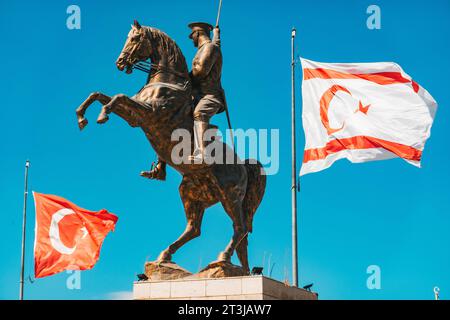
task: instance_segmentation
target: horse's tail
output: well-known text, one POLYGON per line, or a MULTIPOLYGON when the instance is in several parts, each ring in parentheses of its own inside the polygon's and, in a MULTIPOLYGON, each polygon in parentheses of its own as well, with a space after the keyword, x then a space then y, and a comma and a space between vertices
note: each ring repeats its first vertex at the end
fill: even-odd
POLYGON ((261 202, 265 192, 266 182, 266 176, 263 168, 260 162, 255 160, 251 160, 247 159, 245 162, 245 166, 247 170, 248 178, 246 194, 243 201, 243 211, 246 216, 247 230, 249 233, 252 232, 252 228, 253 218, 255 213, 261 202))

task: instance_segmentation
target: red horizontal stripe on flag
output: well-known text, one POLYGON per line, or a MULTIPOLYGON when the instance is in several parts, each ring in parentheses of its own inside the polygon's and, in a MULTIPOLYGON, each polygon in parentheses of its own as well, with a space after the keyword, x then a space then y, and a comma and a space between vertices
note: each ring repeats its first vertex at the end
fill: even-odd
POLYGON ((303 163, 311 161, 324 159, 330 155, 347 149, 355 150, 360 149, 382 148, 391 152, 404 159, 409 160, 420 161, 422 153, 422 151, 406 145, 385 140, 367 136, 355 136, 355 137, 333 140, 328 142, 325 147, 305 150, 304 154, 303 163))
POLYGON ((360 79, 370 81, 382 85, 387 85, 399 83, 409 83, 412 81, 410 79, 404 78, 400 72, 385 72, 362 74, 355 74, 342 72, 330 69, 318 68, 314 69, 310 68, 303 68, 304 80, 308 80, 316 78, 325 79, 360 79))

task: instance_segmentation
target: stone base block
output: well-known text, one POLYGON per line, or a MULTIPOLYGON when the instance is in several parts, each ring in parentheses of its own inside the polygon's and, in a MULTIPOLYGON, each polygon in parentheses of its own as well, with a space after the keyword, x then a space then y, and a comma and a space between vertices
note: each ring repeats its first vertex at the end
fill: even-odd
POLYGON ((202 279, 194 278, 187 278, 174 280, 146 281, 139 281, 134 283, 133 292, 134 299, 139 300, 318 300, 318 294, 299 288, 289 286, 281 282, 262 276, 244 276, 242 277, 214 278, 206 278, 202 279))
POLYGON ((242 267, 234 265, 230 263, 224 262, 215 262, 210 264, 205 268, 198 273, 189 277, 192 278, 214 278, 235 277, 240 277, 248 275, 248 274, 242 267))
POLYGON ((145 274, 148 278, 151 281, 168 280, 172 280, 186 277, 192 275, 189 271, 186 270, 174 263, 166 262, 161 263, 156 261, 154 262, 147 262, 145 265, 145 274))

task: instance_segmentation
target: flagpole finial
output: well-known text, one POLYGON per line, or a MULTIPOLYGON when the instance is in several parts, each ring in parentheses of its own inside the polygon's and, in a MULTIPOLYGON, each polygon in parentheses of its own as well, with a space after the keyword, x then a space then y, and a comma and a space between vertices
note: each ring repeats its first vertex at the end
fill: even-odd
POLYGON ((292 29, 292 33, 291 34, 293 38, 296 36, 296 29, 294 26, 292 29))
POLYGON ((30 167, 30 163, 31 164, 29 160, 26 160, 26 164, 25 165, 27 168, 30 167))

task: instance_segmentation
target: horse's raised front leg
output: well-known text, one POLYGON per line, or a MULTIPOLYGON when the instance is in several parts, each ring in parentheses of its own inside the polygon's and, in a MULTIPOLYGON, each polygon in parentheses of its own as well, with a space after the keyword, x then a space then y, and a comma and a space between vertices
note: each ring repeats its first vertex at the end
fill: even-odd
POLYGON ((167 261, 171 261, 172 255, 181 247, 189 241, 195 238, 200 236, 201 230, 201 225, 205 209, 204 203, 197 201, 192 201, 188 196, 188 192, 187 188, 183 188, 183 182, 180 188, 180 192, 184 205, 187 222, 186 228, 180 237, 166 249, 159 254, 158 261, 160 262, 167 261))
POLYGON ((78 107, 76 111, 78 122, 78 123, 80 130, 83 130, 84 128, 88 123, 87 118, 86 120, 84 116, 87 109, 93 102, 98 101, 104 105, 109 103, 111 101, 111 97, 108 96, 99 92, 95 92, 91 94, 90 94, 88 98, 78 107))
POLYGON ((117 94, 112 98, 110 102, 103 106, 102 110, 97 119, 97 123, 102 124, 109 120, 108 114, 113 112, 126 120, 132 127, 136 127, 145 115, 150 109, 145 107, 144 105, 138 102, 123 94, 117 94))

